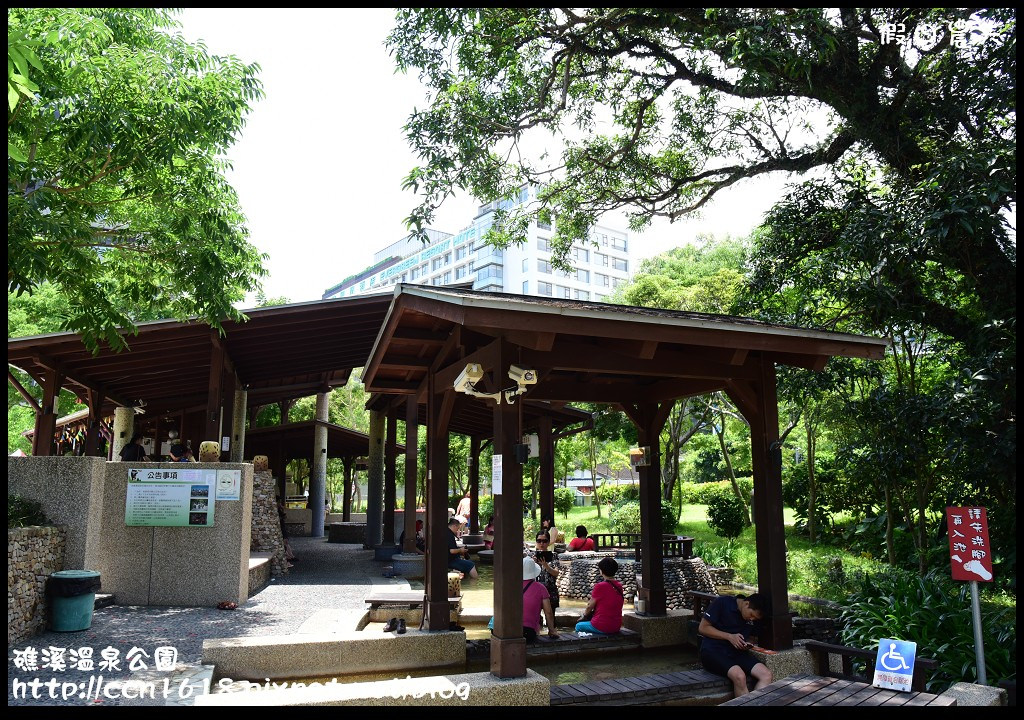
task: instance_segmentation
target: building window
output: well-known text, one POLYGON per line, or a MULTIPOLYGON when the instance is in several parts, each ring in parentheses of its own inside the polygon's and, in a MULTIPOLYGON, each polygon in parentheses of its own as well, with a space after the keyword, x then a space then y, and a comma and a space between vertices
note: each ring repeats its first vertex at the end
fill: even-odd
POLYGON ((432 285, 436 286, 440 286, 441 284, 441 277, 439 276, 435 276, 437 277, 432 278, 431 283, 432 285))
POLYGON ((625 279, 617 278, 612 277, 612 288, 618 288, 623 285, 627 282, 625 279))
POLYGON ((407 281, 407 277, 406 273, 403 273, 401 276, 400 281, 401 283, 405 283, 407 281))
POLYGON ((416 280, 420 274, 420 270, 418 266, 409 270, 410 280, 416 280))
POLYGON ((588 249, 582 248, 573 248, 572 254, 575 260, 579 263, 589 263, 590 253, 588 249))
POLYGON ((538 229, 549 230, 551 230, 551 224, 549 223, 538 220, 536 224, 537 224, 538 229))
POLYGON ((538 238, 537 242, 537 246, 538 250, 546 252, 550 252, 551 248, 549 239, 543 238, 538 238))
POLYGON ((431 265, 431 270, 436 271, 440 269, 442 265, 442 257, 437 257, 432 260, 431 265))
POLYGON ((502 267, 499 265, 491 265, 484 268, 478 272, 476 280, 479 282, 492 278, 502 278, 502 267))
POLYGON ((621 271, 628 271, 628 261, 624 259, 616 258, 612 258, 612 265, 613 269, 621 271))
POLYGON ((622 251, 627 251, 627 242, 625 238, 617 238, 613 237, 611 241, 611 245, 614 249, 622 251))
POLYGON ((542 259, 538 259, 537 266, 538 272, 547 274, 551 274, 551 265, 549 261, 542 259))
POLYGON ((451 281, 451 271, 446 271, 443 276, 443 284, 449 284, 451 281))
POLYGON ((528 200, 529 196, 528 189, 524 187, 520 190, 519 197, 519 202, 524 203, 528 200))
POLYGON ((529 263, 529 259, 528 258, 524 258, 522 262, 522 272, 528 272, 529 263))
POLYGON ((576 271, 576 279, 581 282, 589 284, 590 280, 590 274, 588 270, 580 269, 576 271))
POLYGON ((590 299, 590 295, 589 291, 579 290, 575 290, 575 299, 580 300, 587 301, 590 299))
POLYGON ((609 266, 609 259, 608 255, 602 253, 594 252, 594 264, 601 266, 609 266))
POLYGON ((537 291, 538 295, 552 296, 552 284, 547 282, 537 282, 537 291))
POLYGON ((468 269, 471 274, 474 270, 475 261, 474 260, 470 260, 468 265, 468 269))
POLYGON ((424 262, 421 266, 420 268, 420 272, 421 276, 425 275, 429 272, 428 267, 428 263, 424 262))
POLYGON ((594 280, 594 284, 604 287, 608 287, 610 284, 610 279, 607 275, 599 273, 595 273, 594 280))
POLYGON ((451 259, 452 255, 450 252, 446 253, 445 254, 443 260, 443 265, 447 265, 451 264, 451 259))
POLYGON ((529 294, 529 281, 523 281, 522 286, 522 294, 529 294))
POLYGON ((467 245, 463 245, 456 248, 455 253, 455 260, 457 261, 461 260, 465 258, 467 253, 467 245))
POLYGON ((466 265, 461 265, 455 269, 455 279, 457 280, 465 277, 467 273, 467 269, 466 265))
POLYGON ((571 292, 570 288, 562 286, 555 286, 555 297, 563 298, 567 299, 571 298, 571 292))
POLYGON ((606 296, 602 294, 595 294, 593 299, 597 302, 603 302, 606 298, 606 296))

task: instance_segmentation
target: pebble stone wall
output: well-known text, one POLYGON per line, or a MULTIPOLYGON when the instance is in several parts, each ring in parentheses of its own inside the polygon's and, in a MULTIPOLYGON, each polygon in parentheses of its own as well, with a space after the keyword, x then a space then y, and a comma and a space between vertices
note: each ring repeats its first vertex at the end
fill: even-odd
MULTIPOLYGON (((561 570, 557 583, 561 598, 589 599, 593 587, 602 578, 597 565, 601 558, 608 556, 615 557, 619 566, 615 578, 622 584, 626 603, 631 603, 637 587, 636 578, 641 569, 631 552, 577 552, 560 554, 558 558, 561 570)), ((696 558, 665 558, 663 570, 666 594, 666 604, 669 609, 691 609, 692 601, 684 594, 688 589, 715 593, 715 586, 703 560, 696 558)))
POLYGON ((288 564, 285 558, 285 552, 276 502, 276 486, 270 470, 254 471, 253 486, 253 499, 251 529, 250 550, 257 552, 272 552, 271 565, 271 575, 288 574, 288 564))
POLYGON ((32 527, 9 529, 8 534, 8 645, 15 644, 42 631, 46 621, 47 602, 45 592, 46 581, 50 574, 63 569, 65 550, 65 530, 60 527, 32 527))

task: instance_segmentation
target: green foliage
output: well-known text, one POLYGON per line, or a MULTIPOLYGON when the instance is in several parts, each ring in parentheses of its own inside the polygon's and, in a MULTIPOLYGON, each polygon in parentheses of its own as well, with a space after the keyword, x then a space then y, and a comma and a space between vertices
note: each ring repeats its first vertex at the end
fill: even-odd
POLYGON ((708 525, 719 535, 729 539, 738 537, 743 531, 745 526, 743 505, 739 499, 734 496, 718 496, 713 499, 708 508, 708 525))
POLYGON ((52 525, 43 512, 41 504, 36 501, 13 494, 8 494, 8 529, 30 526, 52 525))
POLYGON ((662 501, 659 507, 662 527, 662 533, 667 534, 675 533, 678 523, 676 509, 668 502, 662 501))
POLYGON ((481 528, 486 525, 488 521, 494 514, 494 498, 491 494, 484 496, 480 496, 478 503, 479 520, 481 528))
POLYGON ((575 501, 575 492, 572 488, 559 487, 554 489, 554 508, 556 512, 562 513, 563 517, 567 517, 570 510, 574 507, 575 501))
MULTIPOLYGON (((977 682, 973 630, 968 584, 962 583, 958 587, 939 571, 928 572, 923 578, 897 568, 861 577, 846 602, 842 617, 842 643, 865 649, 875 649, 884 637, 916 642, 919 656, 939 660, 939 668, 925 683, 930 692, 940 692, 957 682, 977 682)), ((987 676, 990 684, 1006 679, 1015 679, 1016 649, 1016 620, 1013 608, 985 606, 983 610, 983 638, 987 676)))
POLYGON ((197 317, 219 328, 224 318, 243 319, 233 304, 258 287, 264 259, 249 242, 235 191, 226 183, 224 151, 238 138, 251 102, 263 97, 255 67, 232 57, 218 57, 168 31, 177 25, 169 10, 141 8, 9 8, 9 97, 8 290, 16 294, 33 293, 48 280, 67 301, 59 327, 80 332, 91 348, 103 340, 118 348, 124 346, 118 327, 132 331, 138 321, 171 315, 181 319, 197 317))
MULTIPOLYGON (((730 498, 735 499, 735 493, 729 480, 714 482, 696 483, 686 482, 681 484, 683 502, 691 504, 711 505, 713 501, 730 498)), ((742 477, 736 479, 741 491, 748 498, 753 488, 753 479, 742 477)))
POLYGON ((716 543, 696 541, 693 544, 692 551, 694 556, 699 557, 710 567, 731 567, 736 555, 735 539, 731 538, 724 543, 716 543))
POLYGON ((637 533, 641 532, 641 512, 639 503, 634 501, 630 501, 613 508, 610 514, 611 522, 613 528, 615 532, 626 533, 637 533))

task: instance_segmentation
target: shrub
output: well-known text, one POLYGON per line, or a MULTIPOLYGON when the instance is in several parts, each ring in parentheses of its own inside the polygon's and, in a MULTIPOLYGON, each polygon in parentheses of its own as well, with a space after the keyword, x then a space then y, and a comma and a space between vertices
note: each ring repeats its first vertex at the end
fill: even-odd
POLYGON ((744 507, 740 500, 733 495, 716 497, 709 505, 708 512, 708 524, 717 535, 728 538, 734 538, 739 536, 745 528, 744 507))
MULTIPOLYGON (((925 683, 928 692, 941 692, 957 682, 977 682, 975 648, 968 584, 964 583, 958 586, 944 575, 947 570, 934 570, 922 577, 905 570, 891 568, 860 578, 842 613, 842 643, 872 651, 884 637, 916 642, 919 656, 934 658, 939 662, 938 668, 925 683)), ((988 683, 994 685, 1003 679, 1015 679, 1016 647, 1015 624, 1015 607, 993 608, 983 605, 983 640, 988 683)))
POLYGON ((735 555, 735 544, 733 540, 729 540, 723 544, 703 543, 705 542, 695 541, 692 549, 694 556, 700 557, 708 567, 730 567, 734 561, 735 555))
POLYGON ((480 496, 478 503, 478 512, 479 524, 481 528, 487 524, 488 520, 494 513, 494 500, 493 496, 488 495, 486 496, 480 496))
POLYGON ((668 534, 674 533, 678 524, 678 519, 675 507, 668 501, 663 500, 660 509, 662 528, 662 532, 668 534))
POLYGON ((16 495, 8 494, 8 528, 14 528, 32 526, 51 525, 44 513, 39 502, 16 495))
POLYGON ((554 507, 555 511, 562 513, 563 517, 567 517, 569 513, 575 505, 575 489, 560 487, 554 490, 554 507))
MULTIPOLYGON (((683 502, 689 504, 699 504, 710 505, 715 498, 722 497, 735 497, 731 482, 725 479, 725 481, 701 483, 682 483, 680 487, 683 502)), ((737 483, 742 493, 748 497, 752 491, 753 483, 752 478, 737 478, 737 483)))
POLYGON ((626 502, 612 509, 610 516, 613 529, 617 532, 624 533, 639 533, 641 530, 641 514, 639 502, 626 502))

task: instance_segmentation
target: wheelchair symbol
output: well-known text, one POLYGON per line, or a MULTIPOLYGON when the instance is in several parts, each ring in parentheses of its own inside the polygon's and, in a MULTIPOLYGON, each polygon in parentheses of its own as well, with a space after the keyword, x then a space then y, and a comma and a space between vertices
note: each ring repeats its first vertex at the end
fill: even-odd
POLYGON ((905 659, 896 650, 896 644, 891 642, 889 651, 883 654, 880 661, 883 668, 889 671, 909 670, 909 666, 905 663, 905 659), (888 664, 892 661, 893 665, 888 664))

